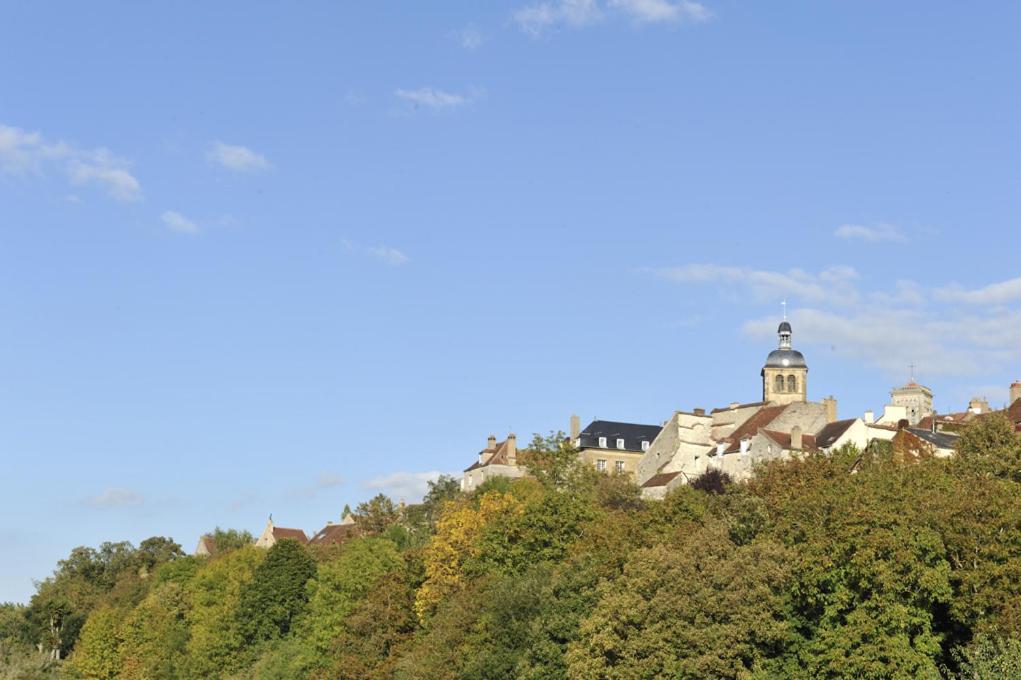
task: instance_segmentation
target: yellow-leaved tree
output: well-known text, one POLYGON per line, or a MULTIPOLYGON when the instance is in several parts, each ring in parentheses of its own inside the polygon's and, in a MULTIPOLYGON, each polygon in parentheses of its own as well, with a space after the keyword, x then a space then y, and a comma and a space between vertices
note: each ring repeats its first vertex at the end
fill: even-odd
POLYGON ((492 491, 475 498, 466 499, 449 505, 438 521, 435 534, 424 550, 425 580, 415 596, 415 611, 421 621, 425 620, 445 596, 459 589, 465 580, 464 567, 465 563, 478 555, 478 540, 487 524, 500 517, 523 514, 525 504, 512 494, 492 491))

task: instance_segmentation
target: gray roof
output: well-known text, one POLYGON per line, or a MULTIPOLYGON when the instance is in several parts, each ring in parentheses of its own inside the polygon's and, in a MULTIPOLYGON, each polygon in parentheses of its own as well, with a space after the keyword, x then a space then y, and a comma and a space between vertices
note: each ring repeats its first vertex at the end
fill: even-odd
POLYGON ((944 432, 933 432, 926 429, 912 428, 908 428, 910 433, 932 444, 938 448, 945 449, 954 449, 958 440, 958 436, 944 432))
POLYGON ((770 368, 786 368, 790 367, 803 368, 808 368, 802 353, 796 350, 790 349, 778 349, 770 352, 765 363, 765 367, 770 368))
POLYGON ((649 425, 597 420, 589 424, 579 435, 580 443, 579 448, 599 448, 599 437, 606 437, 607 448, 635 452, 642 452, 642 442, 647 441, 651 443, 661 431, 662 427, 658 425, 649 425), (617 449, 617 439, 624 439, 624 449, 617 449))
POLYGON ((829 423, 820 430, 816 435, 816 444, 821 448, 827 448, 833 445, 856 421, 856 419, 847 419, 829 423))

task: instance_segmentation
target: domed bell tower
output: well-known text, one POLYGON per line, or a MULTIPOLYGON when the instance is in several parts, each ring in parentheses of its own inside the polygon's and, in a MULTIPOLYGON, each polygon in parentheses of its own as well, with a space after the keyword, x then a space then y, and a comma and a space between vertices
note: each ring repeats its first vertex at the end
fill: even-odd
POLYGON ((786 319, 778 326, 779 347, 768 355, 767 360, 761 372, 763 383, 763 401, 778 404, 787 404, 807 401, 807 378, 808 368, 802 353, 793 349, 791 344, 792 326, 786 319))

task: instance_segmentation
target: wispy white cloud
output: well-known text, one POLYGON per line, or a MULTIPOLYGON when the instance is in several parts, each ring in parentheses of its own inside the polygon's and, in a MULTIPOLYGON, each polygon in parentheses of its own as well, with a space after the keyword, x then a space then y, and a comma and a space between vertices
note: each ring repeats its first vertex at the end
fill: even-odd
POLYGON ((976 289, 966 289, 957 284, 952 284, 936 291, 935 295, 939 300, 989 306, 1000 305, 1015 301, 1021 300, 1021 276, 1004 281, 995 283, 976 289))
POLYGON ((405 253, 399 249, 384 245, 379 245, 371 247, 363 247, 349 240, 345 240, 342 242, 345 249, 351 252, 363 254, 376 259, 385 264, 395 267, 404 265, 410 261, 410 257, 405 253))
POLYGON ((872 243, 881 242, 905 242, 907 238, 903 230, 892 224, 881 223, 874 226, 869 226, 854 224, 843 224, 834 231, 834 236, 847 240, 859 240, 872 243))
POLYGON ((715 284, 734 287, 743 294, 750 293, 756 301, 779 301, 782 297, 791 296, 804 300, 815 302, 829 301, 844 304, 858 300, 859 294, 853 282, 859 277, 855 268, 844 266, 833 266, 815 274, 796 268, 783 272, 702 263, 651 270, 660 278, 678 283, 715 284))
POLYGON ((216 140, 207 151, 208 160, 229 170, 240 172, 249 172, 269 169, 271 165, 266 158, 247 147, 239 145, 230 145, 216 140))
POLYGON ((406 472, 402 471, 376 477, 362 483, 362 487, 367 490, 382 492, 395 499, 411 502, 417 502, 424 496, 428 489, 428 482, 434 481, 444 473, 438 471, 418 472, 406 472))
POLYGON ((454 36, 461 47, 467 50, 475 50, 479 48, 486 42, 487 38, 480 28, 472 24, 454 32, 454 36))
POLYGON ((545 0, 518 8, 511 17, 522 31, 534 37, 538 37, 561 28, 582 28, 593 25, 613 16, 630 18, 633 22, 640 24, 667 23, 705 23, 713 18, 712 12, 704 5, 694 0, 606 0, 604 5, 598 0, 545 0))
POLYGON ((318 477, 313 484, 294 490, 287 494, 287 498, 298 498, 309 499, 318 496, 321 492, 339 487, 345 483, 345 479, 341 476, 330 472, 322 472, 318 477))
POLYGON ((468 104, 471 100, 469 96, 445 91, 429 87, 423 87, 416 89, 396 89, 395 94, 398 98, 413 104, 416 108, 421 107, 436 111, 449 110, 459 108, 468 104))
POLYGON ((596 0, 555 0, 547 2, 540 2, 520 8, 514 12, 513 19, 524 32, 536 37, 552 29, 562 26, 573 28, 578 28, 596 23, 602 19, 603 12, 596 0))
MULTIPOLYGON (((796 269, 784 272, 710 264, 693 264, 654 270, 662 279, 692 286, 705 286, 734 301, 776 304, 783 297, 790 296, 795 303, 791 316, 798 342, 826 348, 839 355, 857 360, 895 376, 902 375, 909 364, 915 363, 926 376, 983 377, 1021 362, 1021 309, 1007 305, 1021 299, 1021 278, 970 290, 954 287, 929 288, 912 281, 897 281, 892 285, 870 290, 854 268, 833 265, 815 274, 796 269), (965 311, 953 309, 946 301, 969 303, 965 311)), ((742 327, 745 334, 762 339, 775 337, 777 321, 776 313, 746 321, 742 327)))
POLYGON ((380 245, 382 246, 371 247, 367 249, 367 252, 386 264, 393 266, 400 266, 409 262, 409 257, 403 252, 395 248, 380 245))
POLYGON ((195 234, 199 232, 200 228, 196 223, 177 212, 173 211, 166 211, 161 215, 161 219, 165 226, 176 232, 190 234, 195 234))
POLYGON ((108 509, 141 505, 143 501, 142 496, 135 492, 128 489, 120 488, 109 488, 96 496, 87 498, 82 501, 84 505, 98 509, 108 509))
POLYGON ((93 149, 84 149, 62 142, 47 141, 39 132, 28 132, 18 128, 0 124, 0 171, 11 174, 28 174, 42 176, 52 167, 62 172, 73 185, 95 185, 105 190, 112 198, 122 201, 139 200, 142 195, 141 184, 130 171, 128 162, 103 148, 93 149))
POLYGON ((712 18, 712 13, 702 4, 689 0, 681 0, 677 2, 672 2, 668 0, 610 0, 609 5, 624 12, 640 23, 654 23, 687 21, 694 23, 702 23, 708 21, 712 18))

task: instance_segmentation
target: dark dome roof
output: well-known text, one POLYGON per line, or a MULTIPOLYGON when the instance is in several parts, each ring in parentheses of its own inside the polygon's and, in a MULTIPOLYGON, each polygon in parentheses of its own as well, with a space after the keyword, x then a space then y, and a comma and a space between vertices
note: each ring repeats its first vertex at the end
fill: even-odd
POLYGON ((778 329, 778 333, 792 333, 792 328, 789 322, 785 320, 779 325, 778 329))
POLYGON ((796 350, 790 349, 777 349, 769 353, 765 366, 771 368, 786 368, 790 367, 803 368, 808 368, 802 353, 796 350))

